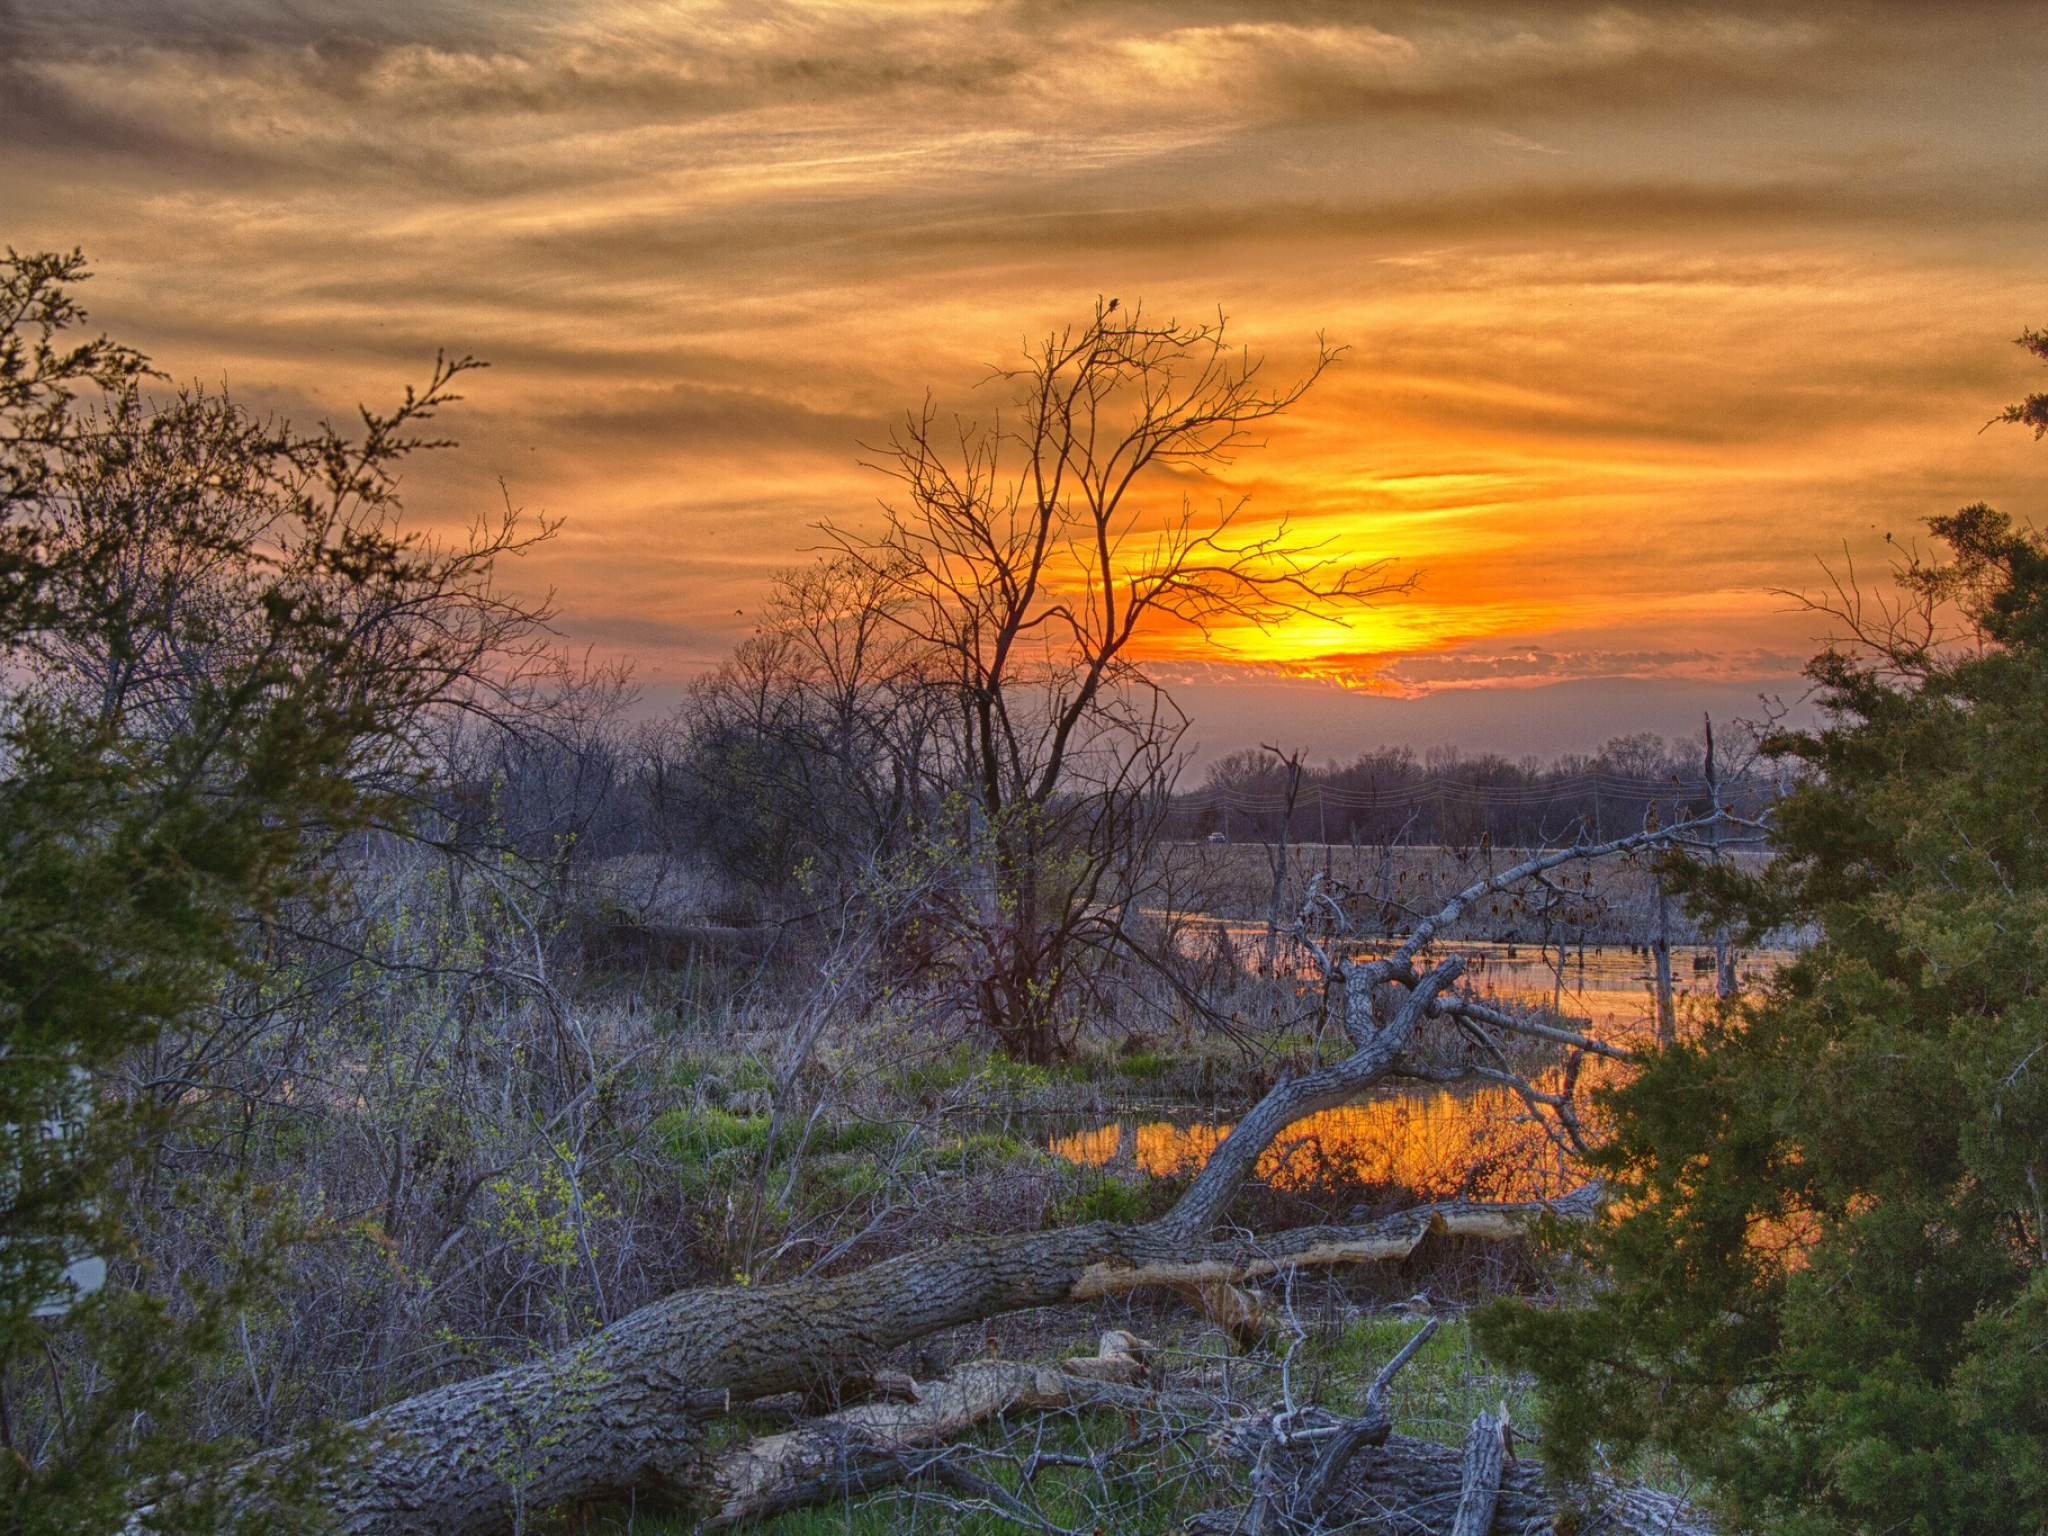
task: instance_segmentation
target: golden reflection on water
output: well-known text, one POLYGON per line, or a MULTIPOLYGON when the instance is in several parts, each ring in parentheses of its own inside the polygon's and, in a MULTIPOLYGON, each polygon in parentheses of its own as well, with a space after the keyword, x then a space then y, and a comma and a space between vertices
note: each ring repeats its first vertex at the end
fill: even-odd
MULTIPOLYGON (((1391 1094, 1312 1115, 1290 1127, 1259 1160, 1256 1177, 1275 1187, 1296 1190, 1352 1184, 1397 1186, 1427 1199, 1529 1200, 1558 1196, 1583 1183, 1588 1175, 1556 1144, 1517 1094, 1503 1087, 1391 1094)), ((1570 956, 1561 979, 1523 946, 1516 953, 1503 946, 1472 946, 1474 992, 1493 1000, 1554 1005, 1600 1038, 1626 1045, 1648 1043, 1653 1005, 1649 994, 1648 955, 1615 948, 1570 956)), ((1228 1124, 1121 1121, 1052 1139, 1049 1150, 1079 1165, 1125 1167, 1153 1177, 1194 1172, 1229 1133, 1228 1124)), ((1589 1133, 1597 1131, 1587 1100, 1591 1089, 1629 1069, 1601 1058, 1588 1058, 1579 1077, 1578 1112, 1589 1133)), ((1672 951, 1679 992, 1712 994, 1713 980, 1691 963, 1709 952, 1688 947, 1672 951)), ((1765 973, 1783 955, 1769 953, 1744 956, 1745 983, 1765 973)), ((1556 1092, 1558 1073, 1539 1078, 1537 1086, 1556 1092)))
MULTIPOLYGON (((1460 1094, 1446 1092, 1378 1098, 1317 1113, 1295 1124, 1259 1158, 1256 1177, 1274 1187, 1296 1190, 1351 1184, 1397 1186, 1427 1198, 1537 1199, 1566 1192, 1583 1181, 1514 1094, 1499 1088, 1460 1094)), ((1154 1123, 1115 1123, 1053 1139, 1052 1153, 1090 1167, 1120 1164, 1151 1176, 1169 1176, 1197 1170, 1229 1132, 1229 1125, 1154 1123)))

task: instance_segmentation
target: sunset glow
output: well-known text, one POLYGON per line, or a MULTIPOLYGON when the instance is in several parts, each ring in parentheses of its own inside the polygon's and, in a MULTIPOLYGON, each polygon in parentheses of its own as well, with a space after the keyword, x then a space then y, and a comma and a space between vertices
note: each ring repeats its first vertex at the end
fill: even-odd
POLYGON ((285 7, 216 0, 152 7, 30 2, 11 11, 0 87, 6 239, 18 248, 85 247, 95 321, 190 376, 305 419, 393 396, 445 347, 492 361, 444 424, 464 446, 413 475, 417 515, 452 525, 499 498, 567 521, 515 580, 558 595, 564 640, 627 658, 659 696, 748 634, 775 569, 807 558, 820 519, 871 520, 886 485, 857 461, 924 392, 979 417, 1002 402, 985 371, 1108 293, 1189 318, 1216 313, 1278 372, 1301 367, 1319 331, 1350 350, 1297 411, 1193 498, 1198 511, 1248 495, 1247 530, 1287 514, 1302 537, 1420 578, 1356 622, 1149 637, 1153 657, 1254 692, 1293 676, 1391 696, 1650 681, 1683 717, 1789 683, 1823 627, 1776 593, 1813 585, 1816 556, 1881 563, 1884 535, 1977 498, 2037 517, 2041 454, 2020 432, 1978 429, 2038 379, 2010 338, 2047 320, 2038 88, 2048 15, 2035 9, 1140 6, 519 3, 285 7))

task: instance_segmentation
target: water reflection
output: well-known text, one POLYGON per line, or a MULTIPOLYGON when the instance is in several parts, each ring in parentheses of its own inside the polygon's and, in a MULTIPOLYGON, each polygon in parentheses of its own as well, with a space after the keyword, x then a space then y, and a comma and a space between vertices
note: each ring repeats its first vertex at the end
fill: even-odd
MULTIPOLYGON (((1382 1097, 1317 1113, 1294 1125, 1259 1160, 1256 1177, 1278 1188, 1307 1190, 1343 1185, 1388 1185, 1411 1190, 1426 1198, 1536 1199, 1566 1192, 1584 1181, 1512 1092, 1496 1088, 1458 1094, 1446 1091, 1382 1097)), ((1145 1175, 1166 1176, 1195 1171, 1230 1132, 1226 1123, 1117 1122, 1053 1139, 1050 1149, 1056 1155, 1087 1166, 1122 1165, 1145 1175)))
MULTIPOLYGON (((1346 1185, 1394 1185, 1428 1199, 1526 1200, 1560 1196, 1587 1178, 1510 1089, 1387 1094, 1313 1115, 1291 1127, 1260 1159, 1256 1177, 1278 1188, 1304 1190, 1346 1185)), ((1470 984, 1477 995, 1499 1001, 1553 1006, 1598 1037, 1621 1044, 1646 1044, 1654 1015, 1649 955, 1619 947, 1566 953, 1561 976, 1555 948, 1540 956, 1532 946, 1460 945, 1470 956, 1470 984)), ((1135 1117, 1051 1139, 1051 1152, 1081 1165, 1122 1167, 1144 1175, 1168 1176, 1195 1171, 1229 1133, 1229 1124, 1135 1117)), ((1686 948, 1673 950, 1674 977, 1680 994, 1712 995, 1711 950, 1686 948)), ((1592 1057, 1579 1074, 1581 1114, 1589 1132, 1597 1132, 1585 1093, 1628 1068, 1592 1057)), ((1740 971, 1747 985, 1789 956, 1766 952, 1744 955, 1740 971)), ((1552 1071, 1536 1084, 1555 1092, 1558 1074, 1552 1071)))

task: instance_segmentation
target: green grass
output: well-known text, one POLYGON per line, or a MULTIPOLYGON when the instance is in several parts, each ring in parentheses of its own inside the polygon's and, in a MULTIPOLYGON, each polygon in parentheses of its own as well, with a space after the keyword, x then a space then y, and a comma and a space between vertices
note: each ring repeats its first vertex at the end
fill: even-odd
MULTIPOLYGON (((1505 1400, 1513 1423, 1530 1429, 1535 1425, 1538 1404, 1527 1379, 1495 1374, 1473 1349, 1470 1330, 1464 1319, 1446 1318, 1435 1335, 1397 1376, 1388 1393, 1388 1406, 1397 1432, 1447 1445, 1461 1445, 1468 1426, 1481 1411, 1496 1411, 1505 1400)), ((1349 1326, 1332 1346, 1314 1352, 1328 1373, 1324 1402, 1335 1410, 1362 1412, 1366 1390, 1376 1374, 1421 1326, 1421 1320, 1394 1315, 1366 1319, 1349 1326)))
POLYGON ((652 1130, 674 1157, 690 1167, 706 1167, 737 1155, 756 1157, 765 1149, 769 1120, 766 1115, 741 1115, 710 1107, 680 1107, 663 1112, 655 1121, 652 1130))
MULTIPOLYGON (((669 1109, 654 1121, 653 1130, 672 1155, 688 1165, 709 1165, 736 1153, 757 1158, 765 1147, 771 1117, 765 1114, 737 1114, 717 1108, 692 1106, 669 1109)), ((821 1157, 876 1151, 894 1143, 898 1128, 887 1122, 856 1119, 821 1120, 808 1126, 799 1118, 786 1122, 778 1139, 778 1153, 792 1151, 801 1137, 807 1155, 821 1157)))
MULTIPOLYGON (((1520 1434, 1534 1436, 1539 1422, 1540 1401, 1531 1379, 1496 1373, 1474 1349, 1469 1328, 1464 1319, 1449 1319, 1397 1377, 1389 1392, 1389 1409, 1397 1432, 1447 1445, 1461 1445, 1467 1428, 1480 1411, 1497 1411, 1504 1401, 1520 1434)), ((1323 1400, 1338 1411, 1360 1411, 1371 1379, 1421 1325, 1418 1319, 1385 1315, 1354 1324, 1319 1359, 1330 1369, 1333 1389, 1323 1393, 1323 1400)), ((1661 1453, 1644 1452, 1628 1464, 1605 1467, 1611 1476, 1667 1492, 1684 1494, 1698 1491, 1676 1461, 1661 1453)))
POLYGON ((1163 1052, 1144 1050, 1120 1055, 1113 1065, 1114 1072, 1124 1078, 1135 1081, 1153 1081, 1164 1075, 1174 1059, 1163 1052))
POLYGON ((1130 1223, 1143 1221, 1151 1214, 1148 1188, 1144 1185, 1127 1183, 1093 1169, 1084 1169, 1077 1175, 1075 1185, 1057 1197, 1048 1212, 1048 1224, 1054 1226, 1075 1225, 1095 1221, 1130 1223))
POLYGON ((930 1056, 912 1063, 889 1075, 886 1081, 890 1091, 910 1099, 925 1101, 948 1092, 974 1086, 991 1093, 1017 1093, 1047 1088, 1057 1084, 1077 1084, 1091 1081, 1091 1067, 1086 1057, 1048 1067, 1014 1061, 1001 1055, 962 1047, 945 1054, 930 1056))

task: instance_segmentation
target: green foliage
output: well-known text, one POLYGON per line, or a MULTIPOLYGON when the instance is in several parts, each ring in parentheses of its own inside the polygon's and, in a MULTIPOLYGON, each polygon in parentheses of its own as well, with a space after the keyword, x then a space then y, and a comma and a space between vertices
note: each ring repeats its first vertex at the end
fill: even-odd
POLYGON ((531 1181, 507 1176, 491 1181, 486 1187, 495 1200, 494 1212, 485 1222, 517 1249, 554 1268, 565 1268, 578 1262, 586 1240, 579 1233, 585 1220, 600 1220, 613 1214, 608 1199, 601 1191, 583 1197, 564 1168, 568 1149, 559 1149, 558 1159, 540 1163, 531 1181))
MULTIPOLYGON (((10 1447, 0 1458, 0 1532, 107 1528, 137 1479, 176 1469, 151 1518, 154 1528, 223 1528, 229 1492, 208 1479, 233 1448, 192 1445, 168 1407, 193 1362, 219 1341, 221 1318, 260 1283, 262 1265, 166 1301, 114 1288, 55 1326, 30 1315, 73 1291, 59 1276, 81 1254, 128 1261, 112 1173, 144 1165, 175 1099, 123 1103, 105 1081, 108 1067, 167 1028, 197 1020, 230 980, 257 981, 264 929, 289 899, 320 896, 323 881, 307 850, 375 818, 408 781, 408 734, 506 631, 487 579, 503 538, 448 555, 396 531, 396 462, 429 442, 414 435, 470 362, 440 363, 429 388, 386 416, 362 413, 363 438, 295 433, 202 390, 145 399, 146 360, 104 339, 67 345, 61 334, 86 318, 65 286, 86 276, 81 257, 10 253, 0 264, 0 716, 0 1367, 42 1351, 46 1329, 66 1326, 95 1390, 64 1410, 33 1466, 10 1447)), ((281 1457, 273 1497, 248 1505, 251 1528, 286 1518, 298 1462, 281 1457)))
POLYGON ((1091 1168, 1082 1172, 1072 1188, 1062 1194, 1048 1209, 1047 1224, 1055 1227, 1098 1221, 1117 1223, 1137 1223, 1151 1215, 1147 1184, 1126 1182, 1091 1168))
POLYGON ((767 1115, 740 1115, 714 1108, 678 1108, 663 1113, 652 1128, 674 1157, 688 1167, 703 1167, 738 1156, 757 1160, 765 1148, 770 1121, 767 1115))
POLYGON ((1114 1063, 1114 1072, 1124 1078, 1134 1081, 1152 1081, 1164 1076, 1171 1063, 1170 1058, 1160 1052, 1149 1049, 1122 1053, 1114 1063))
POLYGON ((1038 1064, 961 1045, 946 1053, 921 1056, 888 1077, 889 1090, 910 1099, 934 1102, 944 1096, 971 1088, 995 1095, 1030 1092, 1061 1083, 1085 1083, 1091 1080, 1090 1064, 1083 1058, 1055 1064, 1038 1064))
MULTIPOLYGON (((1536 1405, 1528 1378, 1490 1374, 1475 1357, 1473 1339, 1465 1319, 1449 1318, 1395 1378, 1386 1401, 1397 1432, 1447 1445, 1461 1445, 1474 1417, 1507 1402, 1513 1423, 1530 1424, 1536 1418, 1536 1405)), ((1355 1413, 1364 1410, 1366 1388, 1379 1370, 1419 1328, 1417 1320, 1396 1313, 1363 1319, 1349 1326, 1317 1360, 1340 1390, 1327 1399, 1332 1405, 1355 1413)))
POLYGON ((1493 1357, 1539 1374, 1547 1397, 1545 1454, 1566 1475, 1645 1445, 1667 1449, 1712 1481, 1741 1525, 1787 1531, 2040 1531, 2048 1521, 2048 1327, 2048 998, 2048 832, 2048 543, 1980 506, 1930 524, 1955 558, 1900 571, 1908 602, 1880 629, 1864 628, 1862 659, 1832 650, 1810 668, 1831 712, 1827 728, 1771 744, 1809 769, 1780 809, 1774 861, 1761 875, 1696 865, 1670 871, 1696 907, 1760 929, 1791 920, 1816 925, 1821 939, 1755 1000, 1729 1005, 1697 1035, 1655 1055, 1634 1082, 1605 1096, 1615 1134, 1595 1159, 1619 1200, 1586 1249, 1601 1282, 1584 1306, 1551 1312, 1498 1303, 1479 1322, 1493 1357), (1943 644, 1942 615, 1964 620, 1943 644))

